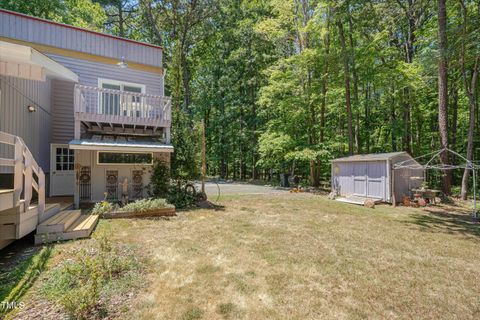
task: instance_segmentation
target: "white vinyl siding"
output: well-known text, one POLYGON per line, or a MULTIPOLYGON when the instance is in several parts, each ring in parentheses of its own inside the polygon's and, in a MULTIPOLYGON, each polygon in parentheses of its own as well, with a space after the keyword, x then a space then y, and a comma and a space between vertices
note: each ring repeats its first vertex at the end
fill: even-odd
MULTIPOLYGON (((52 133, 51 132, 52 117, 51 106, 51 80, 41 81, 30 80, 6 76, 0 76, 0 130, 15 135, 20 136, 25 142, 37 162, 45 172, 49 172, 49 146, 52 133), (26 109, 29 105, 35 107, 36 112, 30 112, 26 109)), ((0 143, 0 158, 13 158, 13 148, 0 143)), ((11 172, 11 168, 2 167, 0 172, 6 173, 11 172)))

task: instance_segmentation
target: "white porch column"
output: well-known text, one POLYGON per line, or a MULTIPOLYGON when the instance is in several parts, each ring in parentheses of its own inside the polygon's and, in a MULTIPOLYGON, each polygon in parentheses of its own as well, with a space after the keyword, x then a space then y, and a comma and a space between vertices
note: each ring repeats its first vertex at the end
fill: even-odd
POLYGON ((74 168, 75 172, 74 181, 74 203, 75 209, 78 209, 79 207, 79 181, 80 170, 81 166, 78 159, 79 155, 79 150, 74 150, 74 157, 75 161, 74 168))

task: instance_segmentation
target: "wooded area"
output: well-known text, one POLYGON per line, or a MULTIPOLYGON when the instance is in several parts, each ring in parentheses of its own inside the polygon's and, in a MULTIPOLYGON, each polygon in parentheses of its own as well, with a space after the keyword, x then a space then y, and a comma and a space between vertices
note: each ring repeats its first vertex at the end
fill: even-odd
MULTIPOLYGON (((348 154, 397 151, 404 150, 416 156, 447 147, 475 160, 480 158, 478 90, 478 72, 480 56, 480 0, 380 0, 376 1, 254 0, 247 1, 207 0, 32 0, 26 1, 0 0, 0 7, 160 45, 164 48, 164 66, 167 72, 166 92, 173 98, 173 118, 172 139, 174 146, 173 169, 178 176, 195 177, 200 173, 200 122, 205 121, 207 153, 207 174, 232 179, 275 178, 278 173, 287 172, 305 177, 314 186, 329 178, 331 158, 348 154)), ((432 185, 441 185, 445 193, 460 193, 459 186, 463 184, 462 196, 466 196, 470 171, 456 171, 429 175, 432 185)), ((442 163, 454 163, 460 161, 442 153, 442 163)))

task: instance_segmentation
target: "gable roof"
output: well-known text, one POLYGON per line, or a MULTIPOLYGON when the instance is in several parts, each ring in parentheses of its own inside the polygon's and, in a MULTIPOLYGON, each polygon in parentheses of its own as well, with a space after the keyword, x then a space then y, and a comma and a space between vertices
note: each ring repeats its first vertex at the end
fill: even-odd
POLYGON ((374 161, 389 160, 400 155, 408 155, 408 153, 403 151, 401 152, 379 153, 366 154, 360 155, 355 155, 339 158, 332 160, 332 162, 343 162, 364 161, 374 161))

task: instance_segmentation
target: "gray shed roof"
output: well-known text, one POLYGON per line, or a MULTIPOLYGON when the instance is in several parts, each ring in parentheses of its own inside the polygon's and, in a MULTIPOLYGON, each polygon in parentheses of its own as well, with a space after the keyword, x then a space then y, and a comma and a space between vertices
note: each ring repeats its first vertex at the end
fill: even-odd
POLYGON ((403 151, 401 152, 380 153, 372 154, 354 155, 335 159, 331 161, 334 162, 344 162, 363 161, 370 161, 389 160, 400 155, 408 155, 408 153, 403 151))

